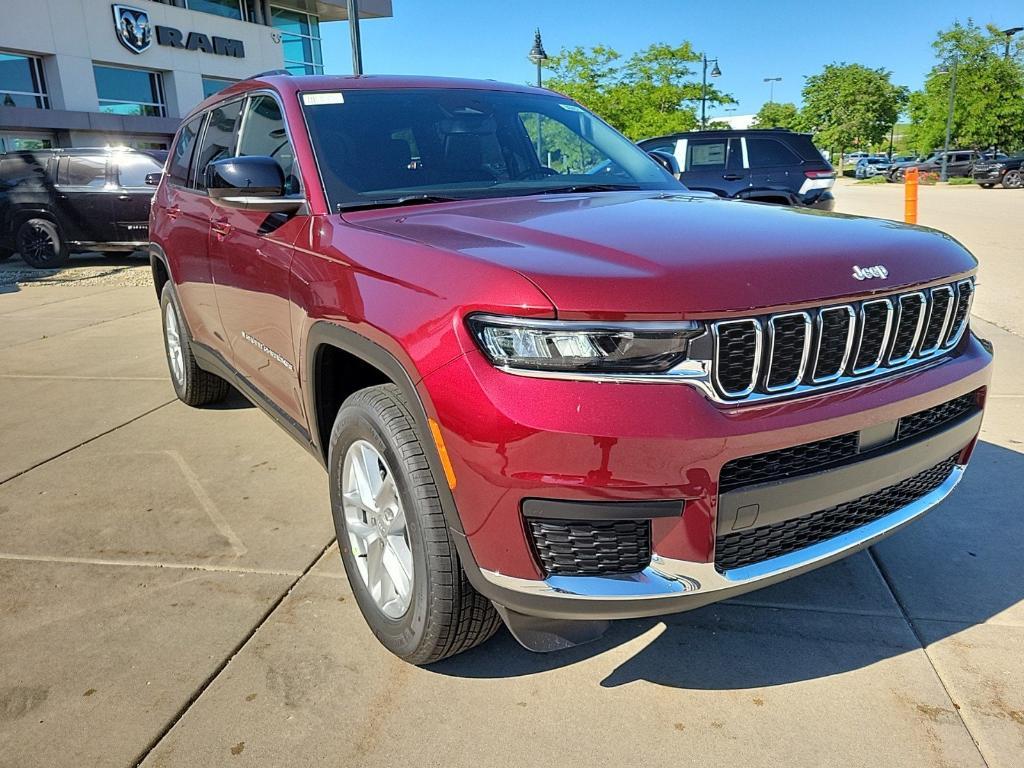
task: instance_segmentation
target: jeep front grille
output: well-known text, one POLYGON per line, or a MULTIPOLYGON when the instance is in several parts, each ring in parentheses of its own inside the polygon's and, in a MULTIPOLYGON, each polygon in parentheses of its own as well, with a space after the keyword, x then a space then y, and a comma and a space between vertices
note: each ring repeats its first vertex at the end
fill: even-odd
POLYGON ((547 575, 607 575, 639 572, 649 565, 651 558, 651 520, 612 520, 606 521, 560 520, 541 518, 530 518, 527 523, 537 557, 547 575))
POLYGON ((719 321, 711 324, 714 344, 712 366, 715 391, 725 400, 771 397, 787 393, 801 393, 838 382, 851 382, 907 368, 938 356, 956 345, 967 326, 974 286, 972 278, 934 288, 804 311, 719 321))

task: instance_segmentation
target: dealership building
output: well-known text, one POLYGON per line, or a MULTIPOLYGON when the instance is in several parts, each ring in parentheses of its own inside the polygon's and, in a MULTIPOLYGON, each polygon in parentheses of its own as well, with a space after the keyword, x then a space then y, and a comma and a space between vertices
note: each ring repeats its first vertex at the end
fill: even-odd
MULTIPOLYGON (((347 19, 346 0, 130 0, 119 4, 101 0, 5 0, 0 27, 0 152, 50 147, 121 146, 165 149, 181 117, 207 96, 236 81, 266 70, 285 69, 297 74, 322 74, 321 25, 347 19)), ((391 16, 391 0, 358 0, 360 19, 391 16)))

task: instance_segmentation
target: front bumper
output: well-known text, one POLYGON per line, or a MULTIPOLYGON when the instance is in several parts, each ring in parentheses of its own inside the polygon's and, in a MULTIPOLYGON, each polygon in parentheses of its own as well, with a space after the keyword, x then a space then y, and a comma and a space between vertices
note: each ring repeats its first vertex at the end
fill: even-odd
MULTIPOLYGON (((649 616, 686 610, 758 588, 824 565, 870 544, 914 520, 947 496, 960 479, 979 427, 974 421, 926 448, 908 452, 885 480, 896 482, 933 460, 956 458, 948 477, 921 497, 861 527, 790 553, 731 570, 715 568, 715 541, 721 534, 725 494, 718 493, 721 467, 733 459, 873 428, 987 387, 992 357, 969 332, 949 356, 932 366, 855 387, 763 405, 730 406, 712 403, 690 386, 670 384, 619 384, 523 378, 497 371, 476 351, 457 359, 420 382, 421 393, 439 422, 458 482, 453 494, 459 518, 453 527, 467 574, 477 590, 510 612, 549 619, 604 619, 649 616), (577 502, 685 501, 682 515, 652 521, 652 560, 641 573, 597 576, 552 576, 541 570, 523 521, 523 501, 537 498, 577 502)), ((822 493, 822 479, 811 474, 789 489, 786 499, 822 493)), ((873 490, 847 475, 836 481, 847 498, 873 490)))

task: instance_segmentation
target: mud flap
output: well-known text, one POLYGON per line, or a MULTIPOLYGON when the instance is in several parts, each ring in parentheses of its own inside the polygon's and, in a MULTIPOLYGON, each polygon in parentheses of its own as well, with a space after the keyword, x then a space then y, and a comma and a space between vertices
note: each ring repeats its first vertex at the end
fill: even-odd
POLYGON ((529 616, 495 605, 496 609, 512 635, 525 648, 533 652, 543 653, 561 650, 597 640, 604 635, 610 625, 608 620, 563 620, 529 616))

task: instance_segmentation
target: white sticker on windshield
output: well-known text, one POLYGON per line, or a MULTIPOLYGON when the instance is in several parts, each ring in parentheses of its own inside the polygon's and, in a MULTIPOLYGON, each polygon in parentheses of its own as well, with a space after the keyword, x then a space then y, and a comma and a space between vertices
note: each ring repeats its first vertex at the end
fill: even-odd
POLYGON ((344 98, 342 92, 320 92, 316 93, 306 93, 302 95, 303 104, 307 106, 313 106, 335 104, 344 104, 344 98))
POLYGON ((578 106, 574 104, 568 103, 560 103, 559 106, 564 110, 573 112, 582 113, 585 111, 578 106))

